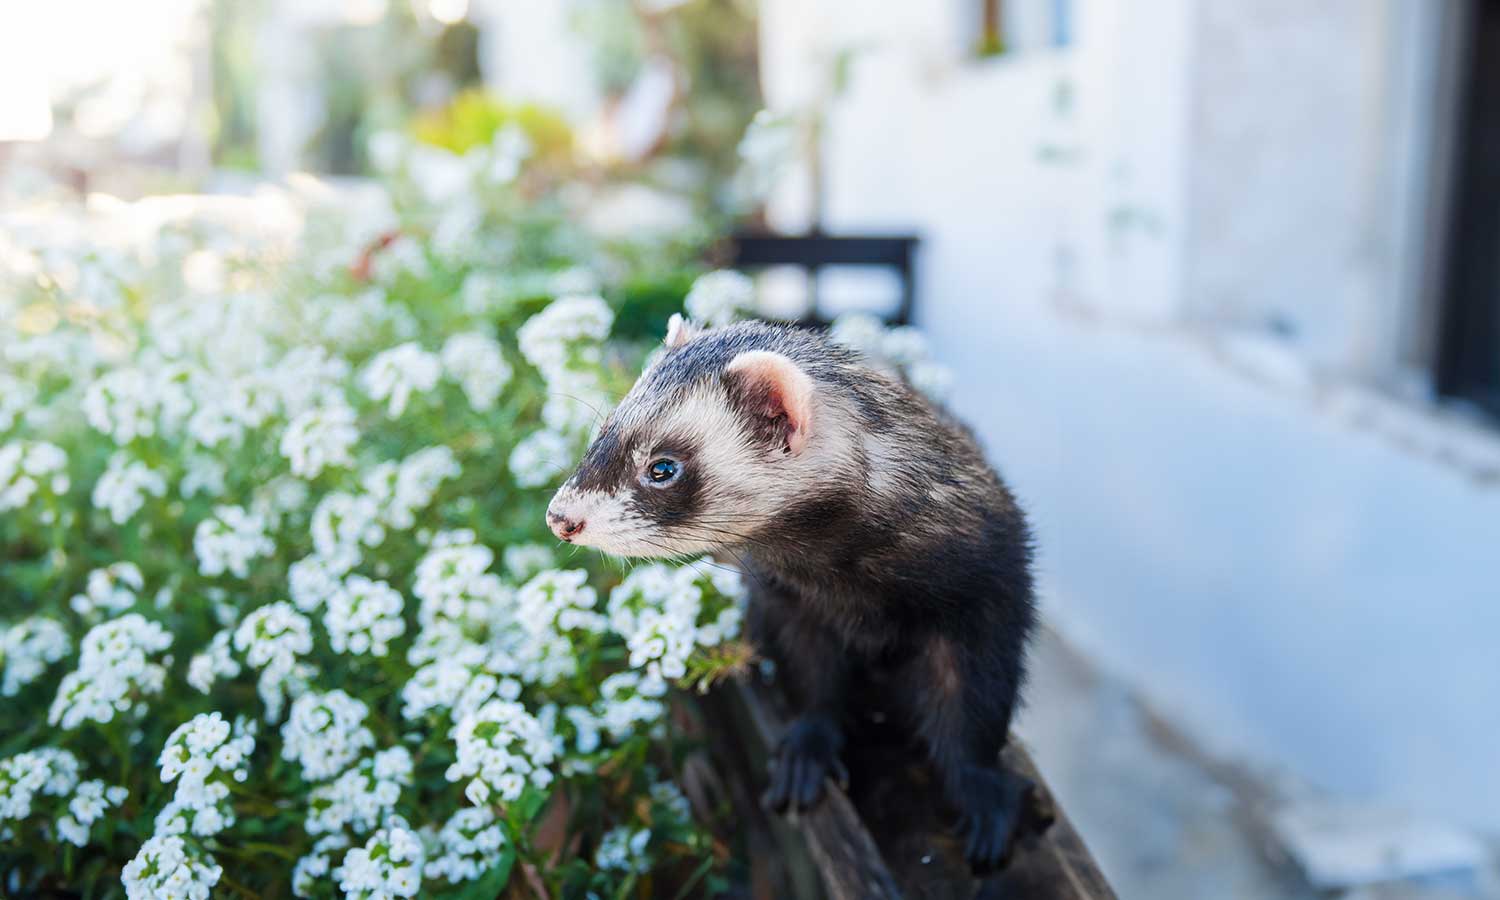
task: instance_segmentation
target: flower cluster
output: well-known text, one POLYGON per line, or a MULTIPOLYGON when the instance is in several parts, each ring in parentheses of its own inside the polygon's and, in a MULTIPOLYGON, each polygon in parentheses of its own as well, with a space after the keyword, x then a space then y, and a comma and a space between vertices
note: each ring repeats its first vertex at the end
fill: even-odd
POLYGON ((547 767, 555 758, 554 740, 542 725, 518 703, 494 698, 463 717, 454 728, 452 734, 457 753, 456 761, 447 769, 446 776, 450 782, 470 778, 465 790, 466 796, 477 805, 486 804, 494 795, 504 802, 515 802, 529 783, 540 790, 552 781, 552 773, 547 767))
POLYGON ((548 386, 548 397, 542 411, 543 428, 518 441, 509 459, 509 470, 522 487, 539 487, 550 483, 565 471, 584 438, 605 412, 610 400, 600 381, 598 367, 602 357, 601 343, 608 336, 614 315, 603 299, 596 295, 570 295, 555 300, 521 327, 516 336, 523 356, 540 373, 548 386))
POLYGON ((66 473, 67 455, 59 446, 45 441, 20 441, 0 445, 0 513, 25 508, 41 493, 55 498, 66 493, 71 485, 66 473))
POLYGON ((497 341, 483 334, 468 332, 450 336, 442 347, 440 358, 445 374, 459 384, 474 410, 483 411, 493 407, 512 376, 512 370, 505 358, 497 341))
POLYGON ((217 711, 196 716, 173 731, 160 754, 161 780, 166 783, 177 782, 173 798, 156 817, 157 834, 190 834, 201 837, 216 834, 234 824, 235 816, 228 804, 231 782, 244 782, 248 776, 248 760, 255 747, 254 726, 243 718, 232 726, 217 711))
POLYGON ((352 574, 344 582, 341 588, 327 598, 327 609, 323 620, 328 632, 330 646, 336 653, 368 654, 383 658, 389 651, 389 642, 405 633, 405 623, 401 616, 404 601, 400 593, 384 582, 352 574))
POLYGON ((441 359, 412 342, 408 342, 380 353, 371 360, 360 374, 360 385, 373 400, 387 401, 387 413, 396 418, 403 413, 413 394, 426 392, 435 388, 442 373, 441 359))
POLYGON ((118 562, 89 573, 84 592, 72 596, 70 607, 81 616, 87 618, 98 612, 117 613, 125 611, 136 604, 138 593, 144 588, 144 578, 139 568, 132 562, 118 562))
POLYGON ((737 636, 742 615, 738 602, 745 592, 736 573, 702 562, 674 570, 659 564, 636 567, 612 592, 606 608, 611 628, 626 638, 632 667, 644 668, 648 678, 673 680, 686 676, 688 659, 699 645, 711 646, 737 636), (717 598, 714 602, 704 603, 707 597, 717 598))
MULTIPOLYGON (((588 551, 562 561, 545 526, 546 487, 568 470, 648 349, 632 285, 675 286, 696 261, 662 245, 642 254, 623 236, 595 240, 577 194, 547 187, 554 174, 518 171, 529 155, 515 130, 460 153, 397 141, 386 148, 392 184, 333 185, 297 178, 248 198, 58 208, 66 227, 0 228, 0 529, 16 551, 0 569, 0 595, 17 599, 0 619, 0 733, 15 737, 0 764, 0 892, 111 895, 197 898, 215 891, 314 898, 444 896, 466 881, 493 897, 505 872, 525 872, 542 893, 611 896, 646 870, 694 871, 713 854, 681 795, 655 773, 680 750, 668 692, 732 670, 743 585, 715 563, 637 566, 628 577, 588 551), (564 778, 590 806, 566 824, 567 839, 542 851, 528 836, 564 778)), ((715 271, 692 285, 687 312, 709 326, 748 312, 755 298, 748 278, 715 271)), ((891 331, 880 346, 909 376, 924 359, 918 335, 891 331)))
POLYGON ((302 411, 290 421, 282 435, 279 446, 281 454, 288 459, 292 473, 297 476, 310 479, 318 476, 325 468, 347 466, 353 463, 351 449, 359 437, 354 410, 343 399, 336 399, 323 405, 302 411))
POLYGON ((711 328, 731 323, 745 314, 752 312, 755 304, 755 283, 747 276, 734 270, 717 270, 703 275, 696 279, 684 301, 684 307, 690 320, 711 328))
POLYGON ((266 556, 274 552, 275 544, 266 534, 267 523, 263 517, 237 506, 217 506, 212 516, 199 522, 194 535, 194 549, 199 561, 199 572, 206 576, 218 576, 228 571, 238 579, 248 578, 250 563, 258 557, 266 556))
POLYGON ((846 313, 836 318, 831 329, 831 339, 859 352, 876 365, 899 373, 913 387, 934 400, 943 400, 952 388, 953 375, 950 369, 931 359, 926 338, 921 332, 910 326, 887 327, 873 316, 861 313, 846 313))
POLYGON ((110 457, 106 470, 97 481, 92 493, 92 500, 95 507, 105 510, 115 525, 125 525, 144 505, 147 497, 162 498, 168 486, 163 475, 140 461, 133 459, 123 450, 110 457))
POLYGON ((601 840, 595 856, 595 862, 599 869, 640 873, 649 871, 651 861, 647 855, 647 846, 652 834, 649 829, 632 830, 626 826, 618 826, 605 834, 601 840))
POLYGON ((363 723, 370 712, 366 704, 338 689, 324 693, 307 693, 298 698, 293 704, 287 721, 281 729, 282 757, 301 766, 304 778, 310 781, 318 781, 334 776, 354 761, 361 752, 373 746, 375 737, 363 723))
POLYGON ((363 846, 349 850, 341 866, 334 870, 333 874, 345 896, 351 900, 380 900, 384 898, 415 897, 421 886, 425 855, 420 837, 401 818, 392 816, 384 828, 377 831, 363 846))
POLYGON ((366 833, 376 828, 393 810, 403 788, 412 782, 413 762, 409 751, 402 747, 392 747, 365 758, 332 781, 314 788, 309 799, 305 830, 310 834, 341 832, 345 827, 356 833, 366 833))
POLYGON ((72 753, 54 748, 41 748, 0 760, 0 842, 13 838, 15 827, 40 811, 39 806, 48 805, 59 837, 77 846, 87 846, 91 826, 103 817, 109 808, 121 806, 127 795, 126 789, 97 780, 79 781, 80 762, 72 753))
POLYGON ((437 837, 437 851, 428 858, 424 872, 426 878, 445 881, 452 884, 475 880, 495 866, 507 841, 503 828, 493 810, 488 807, 469 807, 458 810, 444 823, 437 837))
POLYGON ((205 852, 184 840, 179 834, 155 835, 141 847, 137 854, 122 870, 121 879, 126 891, 127 900, 158 900, 169 897, 190 900, 208 900, 212 889, 222 877, 222 868, 205 852))
POLYGON ((312 652, 311 622, 286 601, 279 601, 258 609, 247 615, 234 632, 233 645, 251 667, 260 670, 258 690, 264 704, 266 720, 277 720, 287 692, 300 692, 308 671, 298 658, 312 652))
POLYGON ((220 678, 234 678, 240 674, 241 666, 231 652, 232 632, 226 629, 216 633, 205 650, 193 656, 190 660, 186 680, 195 689, 205 694, 210 692, 216 680, 220 678))
POLYGON ((48 666, 64 658, 71 650, 71 641, 65 628, 55 620, 39 616, 34 616, 0 631, 0 672, 4 673, 0 681, 0 697, 14 697, 25 687, 40 677, 48 666))
POLYGON ((173 638, 166 630, 137 613, 131 613, 93 627, 82 640, 78 668, 64 677, 48 715, 48 723, 72 730, 89 721, 108 724, 119 713, 143 712, 140 702, 143 697, 160 692, 165 682, 166 668, 152 659, 171 646, 173 638))

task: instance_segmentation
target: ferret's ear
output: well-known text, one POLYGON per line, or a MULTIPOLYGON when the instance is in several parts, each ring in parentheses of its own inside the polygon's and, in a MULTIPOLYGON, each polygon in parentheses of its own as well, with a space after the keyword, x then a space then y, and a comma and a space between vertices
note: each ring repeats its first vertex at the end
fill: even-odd
POLYGON ((757 429, 784 452, 799 453, 806 446, 812 423, 814 381, 790 359, 779 353, 758 350, 739 353, 726 367, 725 380, 731 394, 745 411, 754 418, 757 429))
POLYGON ((674 349, 690 341, 703 333, 702 329, 687 320, 679 314, 674 313, 669 320, 664 344, 669 349, 674 349))

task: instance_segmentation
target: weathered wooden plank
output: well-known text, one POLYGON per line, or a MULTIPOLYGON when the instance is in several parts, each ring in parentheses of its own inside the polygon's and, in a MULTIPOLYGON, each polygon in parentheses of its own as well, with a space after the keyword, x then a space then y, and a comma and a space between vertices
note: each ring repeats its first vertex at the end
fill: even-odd
MULTIPOLYGON (((1027 835, 1007 869, 983 879, 974 878, 963 858, 960 842, 950 829, 952 813, 941 808, 928 766, 910 740, 876 718, 852 730, 846 759, 851 771, 850 792, 829 783, 827 799, 797 822, 829 896, 838 900, 857 900, 905 897, 914 900, 968 900, 975 897, 1015 900, 1113 900, 1114 895, 1083 842, 1056 804, 1026 751, 1014 742, 1005 752, 1005 763, 1040 786, 1032 820, 1053 822, 1044 832, 1027 835)), ((737 709, 728 722, 753 759, 748 775, 757 789, 764 783, 764 762, 783 730, 776 691, 758 683, 738 683, 722 688, 727 706, 737 709)))

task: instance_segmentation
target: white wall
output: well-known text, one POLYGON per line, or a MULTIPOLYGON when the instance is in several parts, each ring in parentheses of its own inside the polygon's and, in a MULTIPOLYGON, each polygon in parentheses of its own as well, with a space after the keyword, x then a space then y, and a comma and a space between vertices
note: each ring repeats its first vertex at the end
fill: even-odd
MULTIPOLYGON (((1476 465, 1416 449, 1444 441, 1445 428, 1408 415, 1397 438, 1356 424, 1371 415, 1336 378, 1367 373, 1369 333, 1391 316, 1392 254, 1401 252, 1397 166, 1387 149, 1396 85, 1387 60, 1403 33, 1389 19, 1410 0, 1305 4, 1276 0, 1081 0, 1072 50, 971 63, 957 49, 955 3, 855 5, 851 0, 765 0, 764 61, 772 102, 816 78, 811 49, 853 43, 869 45, 833 118, 828 219, 833 230, 918 230, 924 238, 919 319, 961 379, 953 405, 975 424, 1037 521, 1045 609, 1052 620, 1214 749, 1285 768, 1317 785, 1500 831, 1500 778, 1492 777, 1500 732, 1500 652, 1500 467, 1500 440, 1468 440, 1476 465), (1304 338, 1270 348, 1281 380, 1259 380, 1224 362, 1222 321, 1250 323, 1284 309, 1304 338), (1072 112, 1059 114, 1053 98, 1061 84, 1072 85, 1072 112), (1039 162, 1043 148, 1062 148, 1063 164, 1039 162)), ((781 196, 772 213, 794 224, 797 204, 781 196)))

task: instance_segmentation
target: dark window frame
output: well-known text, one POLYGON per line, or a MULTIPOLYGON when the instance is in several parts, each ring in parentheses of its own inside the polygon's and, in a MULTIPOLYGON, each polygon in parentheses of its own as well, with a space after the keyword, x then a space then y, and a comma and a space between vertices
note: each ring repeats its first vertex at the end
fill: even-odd
POLYGON ((1468 43, 1460 69, 1460 95, 1446 254, 1442 277, 1433 383, 1439 395, 1472 404, 1500 420, 1500 0, 1478 0, 1472 5, 1468 43))

